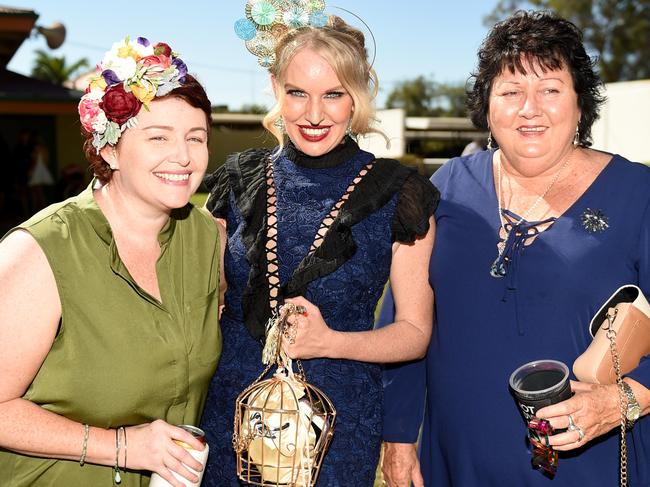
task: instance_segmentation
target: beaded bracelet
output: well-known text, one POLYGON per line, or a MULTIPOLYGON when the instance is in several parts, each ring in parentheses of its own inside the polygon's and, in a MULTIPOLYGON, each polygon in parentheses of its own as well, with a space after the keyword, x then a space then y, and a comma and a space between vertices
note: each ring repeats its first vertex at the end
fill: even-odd
POLYGON ((81 454, 79 462, 80 466, 84 466, 87 453, 87 449, 89 436, 89 426, 88 424, 84 424, 84 434, 81 454))

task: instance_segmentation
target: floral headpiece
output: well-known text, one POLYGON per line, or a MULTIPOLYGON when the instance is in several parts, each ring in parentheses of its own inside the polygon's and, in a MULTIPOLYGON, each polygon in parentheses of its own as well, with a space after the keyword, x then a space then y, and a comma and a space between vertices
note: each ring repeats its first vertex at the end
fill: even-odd
POLYGON ((327 25, 329 18, 324 12, 326 6, 324 0, 248 0, 245 9, 245 17, 235 21, 235 31, 238 37, 245 41, 246 48, 258 58, 258 62, 262 67, 269 68, 275 63, 275 48, 280 39, 290 30, 307 26, 311 26, 319 28, 327 25))
POLYGON ((148 110, 148 105, 154 98, 164 96, 184 83, 188 67, 166 43, 151 44, 146 38, 140 37, 134 42, 127 36, 124 40, 114 44, 98 66, 100 73, 91 80, 78 106, 81 123, 86 130, 93 134, 93 145, 99 152, 106 144, 115 145, 123 132, 137 124, 136 116, 143 105, 148 110))

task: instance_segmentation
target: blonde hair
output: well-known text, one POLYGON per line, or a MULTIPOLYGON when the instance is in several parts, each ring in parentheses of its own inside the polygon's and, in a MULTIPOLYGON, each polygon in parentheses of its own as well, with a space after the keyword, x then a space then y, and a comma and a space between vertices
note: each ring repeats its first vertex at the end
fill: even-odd
POLYGON ((285 95, 281 88, 284 83, 288 65, 297 53, 303 49, 309 48, 321 56, 329 63, 343 86, 352 98, 354 108, 351 120, 351 129, 353 133, 362 135, 379 131, 371 127, 375 114, 373 103, 378 91, 377 75, 369 62, 363 33, 351 27, 337 16, 330 16, 327 26, 320 28, 308 26, 293 30, 286 34, 278 43, 275 50, 276 61, 269 71, 275 78, 277 89, 277 100, 275 105, 264 118, 263 125, 278 141, 281 147, 285 144, 284 134, 277 124, 280 119, 285 95))

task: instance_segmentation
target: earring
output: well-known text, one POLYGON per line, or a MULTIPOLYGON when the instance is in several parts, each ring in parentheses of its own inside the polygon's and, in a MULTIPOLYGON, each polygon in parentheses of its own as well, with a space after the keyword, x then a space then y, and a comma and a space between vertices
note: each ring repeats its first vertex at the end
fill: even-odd
POLYGON ((348 122, 348 123, 345 134, 348 136, 352 137, 353 136, 352 127, 352 118, 350 118, 348 122))
POLYGON ((574 147, 578 147, 580 144, 580 140, 579 125, 576 129, 574 137, 573 142, 574 147))
POLYGON ((491 131, 489 131, 487 141, 487 149, 490 150, 493 148, 492 142, 493 142, 491 131))
POLYGON ((286 134, 286 128, 282 117, 278 117, 273 124, 282 134, 286 134))

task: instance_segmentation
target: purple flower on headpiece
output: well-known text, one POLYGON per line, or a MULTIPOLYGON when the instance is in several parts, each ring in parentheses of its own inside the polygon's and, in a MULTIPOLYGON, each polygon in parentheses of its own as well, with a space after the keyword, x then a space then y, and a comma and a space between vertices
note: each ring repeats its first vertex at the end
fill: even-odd
POLYGON ((182 81, 187 74, 188 70, 186 64, 179 58, 174 58, 172 62, 172 66, 173 64, 177 69, 179 73, 179 80, 182 81))
POLYGON ((146 38, 142 37, 138 37, 137 40, 137 42, 145 47, 147 47, 150 45, 150 41, 146 38))
POLYGON ((119 78, 113 70, 105 70, 102 72, 102 76, 107 84, 108 85, 110 86, 115 85, 121 82, 119 78))

